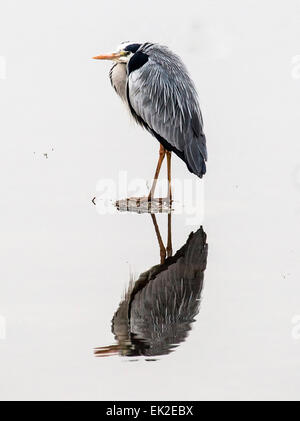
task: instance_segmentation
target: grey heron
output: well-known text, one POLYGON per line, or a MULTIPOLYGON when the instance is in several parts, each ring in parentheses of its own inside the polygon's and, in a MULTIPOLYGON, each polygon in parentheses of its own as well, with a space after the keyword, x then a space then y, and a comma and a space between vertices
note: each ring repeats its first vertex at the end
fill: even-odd
POLYGON ((201 292, 203 287, 204 273, 206 267, 208 246, 206 234, 201 226, 196 232, 190 234, 185 244, 172 257, 172 247, 169 243, 171 237, 170 226, 170 218, 168 214, 168 245, 165 251, 156 220, 155 215, 151 214, 160 250, 161 260, 159 264, 142 273, 135 282, 131 282, 125 295, 113 317, 112 324, 112 331, 118 344, 95 348, 94 352, 96 356, 108 356, 118 354, 131 357, 140 356, 153 357, 168 354, 173 351, 176 346, 185 340, 199 310, 201 292))
POLYGON ((205 161, 207 160, 206 140, 203 130, 203 121, 195 87, 181 59, 166 47, 156 43, 143 43, 123 42, 114 53, 96 56, 92 58, 104 60, 111 60, 115 62, 112 67, 109 74, 111 83, 116 92, 126 104, 137 123, 147 130, 160 142, 159 157, 152 186, 148 197, 148 201, 153 197, 157 181, 163 160, 167 155, 168 189, 168 199, 172 201, 171 188, 171 153, 173 152, 185 162, 189 171, 202 178, 206 171, 205 161))

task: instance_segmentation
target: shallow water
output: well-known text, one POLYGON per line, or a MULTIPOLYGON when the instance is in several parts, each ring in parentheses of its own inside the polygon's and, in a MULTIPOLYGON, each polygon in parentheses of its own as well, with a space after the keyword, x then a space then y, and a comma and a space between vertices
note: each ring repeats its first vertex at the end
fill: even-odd
MULTIPOLYGON (((4 2, 0 20, 0 55, 7 59, 6 77, 0 79, 1 193, 0 373, 0 399, 181 399, 299 399, 300 337, 300 268, 299 263, 300 223, 300 143, 299 114, 300 80, 297 57, 299 50, 299 2, 293 1, 281 6, 266 2, 240 2, 232 0, 224 4, 207 1, 193 2, 182 18, 182 4, 167 1, 147 10, 150 20, 139 21, 140 5, 117 15, 114 28, 103 16, 112 16, 116 6, 95 2, 52 2, 45 6, 33 1, 4 2), (177 157, 173 158, 173 176, 178 181, 173 200, 180 206, 172 212, 172 243, 173 255, 185 245, 191 233, 202 227, 207 236, 208 253, 205 271, 203 254, 199 253, 198 272, 192 276, 200 281, 192 306, 181 305, 187 319, 177 331, 176 322, 163 347, 141 328, 141 316, 132 323, 134 332, 111 357, 96 358, 95 348, 121 344, 111 331, 111 322, 132 280, 161 263, 162 253, 151 216, 147 213, 118 212, 113 205, 114 200, 135 196, 138 184, 145 195, 156 161, 159 147, 149 134, 130 123, 127 113, 109 85, 109 65, 88 60, 103 50, 107 52, 125 38, 157 40, 169 45, 183 57, 200 93, 209 153, 208 172, 202 181, 195 179, 177 157), (94 206, 92 199, 99 196, 103 179, 110 180, 113 192, 102 207, 94 206), (191 181, 193 207, 180 193, 181 180, 191 181), (125 175, 131 188, 127 196, 119 191, 119 179, 125 175)), ((168 213, 155 214, 165 247, 168 239, 168 213)), ((156 334, 161 335, 169 319, 160 320, 156 314, 156 334)), ((187 302, 176 292, 175 303, 187 302)), ((189 273, 179 279, 190 279, 189 273)), ((170 268, 156 275, 166 274, 170 268)))

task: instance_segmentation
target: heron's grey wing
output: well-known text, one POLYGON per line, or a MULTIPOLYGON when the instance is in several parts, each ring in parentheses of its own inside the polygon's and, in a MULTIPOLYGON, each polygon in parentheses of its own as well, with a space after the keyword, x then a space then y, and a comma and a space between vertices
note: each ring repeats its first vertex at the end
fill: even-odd
POLYGON ((143 66, 128 75, 127 92, 129 104, 136 115, 137 120, 155 135, 165 141, 168 148, 176 153, 185 161, 190 171, 201 177, 205 172, 205 162, 207 158, 206 141, 202 128, 203 124, 195 88, 184 66, 178 57, 167 50, 164 54, 153 52, 149 56, 148 60, 143 66))

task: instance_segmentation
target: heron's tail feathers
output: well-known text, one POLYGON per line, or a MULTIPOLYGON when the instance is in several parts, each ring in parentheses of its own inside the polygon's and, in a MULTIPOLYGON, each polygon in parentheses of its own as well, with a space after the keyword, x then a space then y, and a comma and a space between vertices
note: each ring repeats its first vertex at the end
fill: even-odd
POLYGON ((191 172, 195 174, 201 178, 206 172, 206 165, 205 161, 207 160, 206 139, 204 134, 201 134, 198 139, 194 139, 185 146, 184 151, 184 159, 189 170, 191 172))

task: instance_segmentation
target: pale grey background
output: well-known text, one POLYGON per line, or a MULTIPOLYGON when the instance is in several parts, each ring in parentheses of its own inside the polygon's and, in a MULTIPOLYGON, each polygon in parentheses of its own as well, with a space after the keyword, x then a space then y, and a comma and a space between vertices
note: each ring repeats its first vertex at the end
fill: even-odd
MULTIPOLYGON (((0 0, 0 55, 7 59, 7 78, 0 81, 1 273, 0 296, 0 314, 6 318, 7 339, 0 341, 0 399, 299 399, 300 339, 292 337, 292 317, 300 313, 299 227, 300 211, 300 142, 299 113, 300 73, 292 58, 300 54, 300 1, 235 0, 167 1, 66 1, 0 0), (151 178, 157 153, 157 142, 130 122, 125 109, 111 88, 108 79, 109 63, 94 62, 90 57, 111 50, 124 40, 157 41, 168 45, 183 58, 198 88, 208 142, 209 164, 205 184, 205 218, 203 225, 208 235, 209 255, 200 313, 188 340, 172 354, 155 363, 142 360, 130 363, 118 357, 99 359, 93 358, 92 347, 113 343, 110 322, 132 270, 138 274, 158 262, 159 255, 149 215, 98 215, 91 203, 98 182, 102 177, 116 179, 120 170, 128 170, 129 177, 151 178)), ((186 226, 184 215, 174 217, 174 250, 181 246, 193 227, 186 226)), ((191 177, 182 163, 174 159, 174 172, 178 178, 191 177)), ((167 222, 162 215, 158 220, 163 227, 167 222)))

